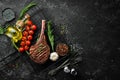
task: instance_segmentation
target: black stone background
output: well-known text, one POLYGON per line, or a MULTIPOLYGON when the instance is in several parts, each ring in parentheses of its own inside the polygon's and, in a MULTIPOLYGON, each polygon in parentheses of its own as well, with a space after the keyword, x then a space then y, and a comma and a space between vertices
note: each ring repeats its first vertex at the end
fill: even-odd
MULTIPOLYGON (((119 37, 120 35, 120 31, 119 33, 120 27, 120 0, 33 0, 38 3, 40 9, 33 14, 31 10, 32 18, 33 22, 39 27, 40 26, 40 22, 42 18, 48 19, 54 22, 55 26, 54 25, 55 31, 58 35, 55 37, 60 40, 57 41, 67 42, 67 44, 74 46, 74 49, 80 51, 80 52, 84 51, 84 52, 80 57, 82 56, 82 62, 78 64, 80 66, 72 66, 75 67, 78 71, 78 76, 75 77, 69 74, 65 74, 62 70, 56 75, 50 80, 120 80, 120 45, 119 46, 120 41, 119 37), (64 25, 64 29, 64 31, 62 26, 60 25, 64 25), (59 33, 60 35, 58 38, 59 33)), ((48 71, 58 66, 58 64, 52 63, 49 61, 44 65, 39 65, 32 62, 26 54, 19 54, 13 47, 10 42, 10 39, 3 35, 0 35, 0 80, 17 80, 15 79, 22 80, 41 80, 48 79, 47 74, 48 71)), ((18 16, 21 9, 32 0, 0 0, 0 24, 4 25, 6 23, 2 18, 2 10, 6 8, 11 8, 15 11, 16 15, 16 19, 10 22, 9 24, 14 24, 17 19, 18 16)), ((35 35, 34 39, 38 38, 35 35)))

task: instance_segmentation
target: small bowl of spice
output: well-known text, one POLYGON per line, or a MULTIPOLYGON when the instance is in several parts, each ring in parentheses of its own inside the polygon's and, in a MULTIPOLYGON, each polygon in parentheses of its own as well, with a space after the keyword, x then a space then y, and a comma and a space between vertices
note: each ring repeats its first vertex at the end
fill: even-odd
POLYGON ((68 44, 60 43, 58 44, 57 44, 56 48, 56 52, 61 56, 65 56, 68 52, 69 51, 69 47, 66 45, 68 44))

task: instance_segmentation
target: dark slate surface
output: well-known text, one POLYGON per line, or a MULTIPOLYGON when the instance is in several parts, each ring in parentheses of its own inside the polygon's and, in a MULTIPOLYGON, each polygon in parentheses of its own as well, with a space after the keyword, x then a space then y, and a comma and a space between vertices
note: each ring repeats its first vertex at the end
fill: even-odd
MULTIPOLYGON (((32 18, 33 22, 39 26, 40 26, 39 22, 40 22, 41 17, 37 17, 36 15, 42 16, 42 18, 45 18, 53 21, 55 25, 55 30, 61 38, 60 38, 56 36, 57 40, 60 39, 60 41, 64 42, 64 40, 70 45, 74 46, 75 51, 76 50, 81 50, 85 52, 82 55, 83 61, 76 66, 72 66, 75 67, 78 71, 78 76, 73 76, 69 74, 65 74, 62 70, 55 76, 50 79, 55 80, 120 80, 120 76, 119 78, 120 72, 120 38, 119 40, 120 32, 120 22, 119 24, 120 18, 120 0, 35 0, 39 5, 39 10, 35 13, 31 11, 29 13, 33 16, 32 18), (62 28, 61 25, 65 25, 62 28)), ((0 80, 5 80, 3 79, 10 80, 22 79, 29 80, 43 80, 46 78, 48 78, 46 74, 51 69, 57 66, 57 64, 52 63, 52 65, 49 61, 46 65, 39 65, 32 62, 26 54, 22 54, 19 58, 18 56, 14 61, 10 61, 9 64, 6 64, 5 69, 1 70, 0 73, 0 80)), ((18 17, 20 10, 29 2, 33 0, 21 0, 16 2, 15 0, 1 0, 0 3, 0 23, 2 24, 6 23, 2 18, 1 11, 6 8, 11 8, 15 11, 16 15, 16 17, 18 17)), ((1 59, 4 56, 10 55, 8 54, 2 50, 3 53, 6 53, 6 55, 2 54, 1 59)), ((4 47, 6 44, 2 46, 0 43, 0 48, 7 48, 5 47, 4 47)), ((3 38, 0 37, 0 41, 4 42, 3 38)), ((17 18, 11 22, 9 23, 14 23, 17 18)), ((10 49, 10 50, 14 52, 14 51, 10 49)), ((36 39, 36 37, 33 38, 36 39)))
POLYGON ((11 44, 12 44, 10 38, 8 38, 8 37, 4 35, 0 35, 0 61, 2 61, 2 59, 6 57, 15 52, 15 50, 11 44))

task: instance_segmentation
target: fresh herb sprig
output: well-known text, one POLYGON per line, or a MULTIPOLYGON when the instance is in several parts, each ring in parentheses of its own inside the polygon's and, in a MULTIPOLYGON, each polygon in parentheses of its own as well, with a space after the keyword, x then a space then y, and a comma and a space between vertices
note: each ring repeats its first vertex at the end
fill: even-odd
POLYGON ((3 34, 4 32, 4 30, 1 26, 0 28, 0 34, 3 34))
POLYGON ((52 23, 51 21, 48 21, 47 26, 48 30, 47 28, 47 34, 52 48, 52 51, 54 51, 54 39, 53 30, 51 29, 52 23))
POLYGON ((21 10, 20 15, 18 19, 21 19, 25 14, 28 10, 34 6, 38 5, 37 4, 33 2, 32 2, 29 4, 21 10))
POLYGON ((3 34, 4 33, 4 29, 1 25, 0 23, 0 34, 3 34))

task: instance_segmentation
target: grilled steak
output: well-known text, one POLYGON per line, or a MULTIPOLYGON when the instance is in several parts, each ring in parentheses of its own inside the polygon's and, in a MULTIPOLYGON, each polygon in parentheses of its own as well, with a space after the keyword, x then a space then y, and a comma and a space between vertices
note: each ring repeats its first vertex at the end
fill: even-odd
POLYGON ((37 41, 34 45, 31 46, 29 52, 30 50, 30 57, 33 61, 37 63, 42 64, 46 62, 50 54, 50 48, 47 43, 45 33, 44 35, 45 25, 45 20, 42 20, 42 24, 41 31, 40 35, 37 41))

